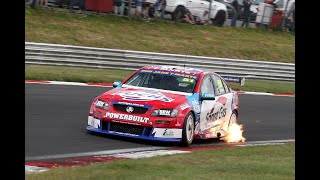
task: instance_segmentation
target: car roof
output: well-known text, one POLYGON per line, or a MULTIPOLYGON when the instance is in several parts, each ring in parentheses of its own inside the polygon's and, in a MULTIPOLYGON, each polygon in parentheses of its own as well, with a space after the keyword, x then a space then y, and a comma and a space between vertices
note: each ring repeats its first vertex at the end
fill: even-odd
POLYGON ((161 70, 174 72, 178 72, 188 74, 192 74, 197 76, 201 74, 202 73, 208 73, 205 71, 200 69, 190 68, 178 66, 169 66, 159 65, 156 65, 152 66, 145 66, 140 69, 157 70, 161 70))

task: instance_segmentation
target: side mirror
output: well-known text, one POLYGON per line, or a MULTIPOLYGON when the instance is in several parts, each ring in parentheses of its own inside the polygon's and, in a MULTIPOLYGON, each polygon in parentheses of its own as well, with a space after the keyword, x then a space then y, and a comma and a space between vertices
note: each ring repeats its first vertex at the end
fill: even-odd
POLYGON ((215 96, 213 94, 209 93, 202 93, 201 98, 203 100, 215 100, 215 96))
POLYGON ((122 83, 120 82, 114 82, 113 85, 114 88, 121 87, 122 85, 122 83))

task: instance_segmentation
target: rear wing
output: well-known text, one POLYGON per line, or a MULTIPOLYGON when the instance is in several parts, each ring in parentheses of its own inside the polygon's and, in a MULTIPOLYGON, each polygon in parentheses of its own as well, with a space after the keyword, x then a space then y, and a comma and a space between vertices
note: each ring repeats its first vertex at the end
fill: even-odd
POLYGON ((227 82, 231 82, 240 83, 240 86, 243 86, 245 83, 245 77, 234 76, 230 75, 222 75, 221 77, 227 82))

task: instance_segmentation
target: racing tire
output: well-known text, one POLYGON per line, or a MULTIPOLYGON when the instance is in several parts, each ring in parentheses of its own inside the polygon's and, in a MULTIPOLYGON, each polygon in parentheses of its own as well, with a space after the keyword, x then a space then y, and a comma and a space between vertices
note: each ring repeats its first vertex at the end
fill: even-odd
POLYGON ((175 10, 171 15, 172 21, 177 22, 179 22, 180 19, 182 19, 185 13, 185 8, 182 6, 178 6, 175 10))
POLYGON ((219 11, 216 16, 213 20, 213 25, 217 26, 222 27, 225 22, 226 17, 226 13, 223 11, 219 11))
POLYGON ((181 146, 186 147, 193 143, 192 142, 193 140, 195 127, 194 122, 194 117, 192 112, 189 112, 186 117, 185 117, 183 126, 182 137, 181 146))

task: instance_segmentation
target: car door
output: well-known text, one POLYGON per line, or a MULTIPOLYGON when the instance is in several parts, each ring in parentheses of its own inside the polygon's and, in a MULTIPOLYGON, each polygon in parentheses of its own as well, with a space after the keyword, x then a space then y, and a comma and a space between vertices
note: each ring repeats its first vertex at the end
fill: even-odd
POLYGON ((198 13, 200 13, 196 16, 200 16, 206 9, 209 13, 210 0, 200 0, 200 7, 198 13))
POLYGON ((214 85, 213 78, 208 74, 203 78, 200 89, 201 113, 200 111, 200 134, 204 134, 205 138, 209 138, 212 134, 215 135, 215 130, 216 132, 217 127, 220 127, 220 124, 218 120, 220 119, 219 115, 221 106, 220 103, 217 103, 217 98, 203 98, 208 95, 216 97, 215 96, 214 85))
POLYGON ((220 113, 219 118, 217 124, 220 124, 220 127, 217 127, 217 129, 222 129, 226 131, 227 131, 228 126, 229 122, 232 112, 233 108, 232 107, 233 94, 230 90, 230 89, 224 79, 219 76, 215 74, 212 74, 211 76, 213 80, 214 86, 215 95, 216 101, 216 105, 215 105, 218 109, 217 111, 220 113))
POLYGON ((208 11, 209 3, 208 5, 208 0, 187 0, 187 5, 190 11, 193 16, 200 16, 201 12, 202 14, 205 9, 207 9, 208 11))

